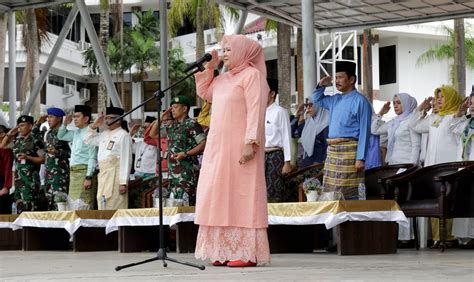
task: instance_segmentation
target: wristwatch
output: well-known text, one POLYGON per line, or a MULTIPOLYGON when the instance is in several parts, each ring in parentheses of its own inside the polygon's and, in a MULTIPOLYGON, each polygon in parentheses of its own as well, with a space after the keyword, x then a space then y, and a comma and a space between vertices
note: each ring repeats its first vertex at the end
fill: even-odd
POLYGON ((86 176, 85 179, 88 180, 92 180, 92 176, 86 176))
POLYGON ((188 156, 187 152, 184 152, 184 156, 186 159, 189 155, 188 156))

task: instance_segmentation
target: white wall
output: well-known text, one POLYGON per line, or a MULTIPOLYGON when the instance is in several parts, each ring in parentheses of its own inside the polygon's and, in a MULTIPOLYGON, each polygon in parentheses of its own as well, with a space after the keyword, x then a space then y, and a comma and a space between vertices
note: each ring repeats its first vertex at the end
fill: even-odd
POLYGON ((69 95, 63 94, 63 88, 55 85, 47 84, 46 89, 46 107, 56 107, 64 109, 64 110, 73 109, 76 104, 82 104, 79 98, 79 93, 76 91, 74 95, 69 95))
MULTIPOLYGON (((391 100, 393 95, 397 93, 404 92, 408 93, 413 96, 420 102, 425 98, 432 95, 435 88, 445 84, 451 84, 449 73, 449 68, 452 61, 445 60, 432 62, 419 65, 416 63, 419 57, 430 48, 440 44, 444 41, 427 38, 419 38, 401 36, 394 38, 380 38, 380 47, 396 44, 397 80, 396 84, 380 85, 380 100, 391 100)), ((474 83, 474 71, 468 68, 466 70, 466 93, 469 94, 474 83)))

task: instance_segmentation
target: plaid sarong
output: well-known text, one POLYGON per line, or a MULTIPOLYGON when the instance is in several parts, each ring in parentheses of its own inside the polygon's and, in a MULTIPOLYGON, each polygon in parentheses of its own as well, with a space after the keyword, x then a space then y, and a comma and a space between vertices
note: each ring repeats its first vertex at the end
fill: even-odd
POLYGON ((364 171, 356 172, 355 167, 357 148, 357 141, 351 140, 336 144, 328 145, 327 152, 327 156, 324 167, 324 174, 323 181, 324 191, 328 192, 335 191, 341 191, 345 199, 358 199, 358 184, 364 182, 364 171))

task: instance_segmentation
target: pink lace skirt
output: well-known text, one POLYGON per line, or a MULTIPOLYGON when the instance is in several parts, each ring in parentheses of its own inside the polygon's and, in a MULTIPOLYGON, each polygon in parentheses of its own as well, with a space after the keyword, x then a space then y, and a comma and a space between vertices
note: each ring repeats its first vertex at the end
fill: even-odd
POLYGON ((270 263, 270 257, 269 246, 266 227, 257 229, 251 228, 206 226, 200 225, 196 244, 195 257, 198 259, 224 262, 227 261, 241 260, 245 262, 251 261, 254 262, 256 261, 258 265, 264 265, 270 263))

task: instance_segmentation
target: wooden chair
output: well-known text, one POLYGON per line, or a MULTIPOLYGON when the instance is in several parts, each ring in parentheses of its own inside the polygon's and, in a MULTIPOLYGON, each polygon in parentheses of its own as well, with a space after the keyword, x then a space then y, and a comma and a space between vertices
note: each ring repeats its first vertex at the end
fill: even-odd
POLYGON ((315 177, 321 181, 322 184, 324 163, 318 163, 295 171, 290 173, 284 177, 284 181, 288 189, 297 189, 297 200, 300 202, 306 201, 305 200, 304 192, 302 188, 302 184, 306 178, 315 177))
POLYGON ((372 168, 365 171, 366 198, 375 200, 380 199, 392 199, 395 197, 391 191, 387 190, 383 180, 392 177, 396 176, 398 172, 402 169, 404 169, 403 173, 409 173, 417 169, 418 166, 411 164, 398 164, 394 165, 390 165, 372 168))
MULTIPOLYGON (((441 219, 439 227, 441 251, 444 251, 446 238, 446 218, 455 216, 456 207, 455 206, 457 199, 462 196, 460 191, 466 191, 467 187, 472 185, 472 174, 474 170, 474 162, 470 162, 455 162, 445 163, 424 167, 407 174, 401 176, 388 179, 385 181, 386 185, 394 188, 394 197, 407 217, 412 217, 414 220, 414 229, 416 245, 417 250, 419 247, 416 217, 433 217, 441 219)), ((460 209, 457 214, 463 214, 460 209)), ((461 202, 464 200, 457 200, 461 202)))

